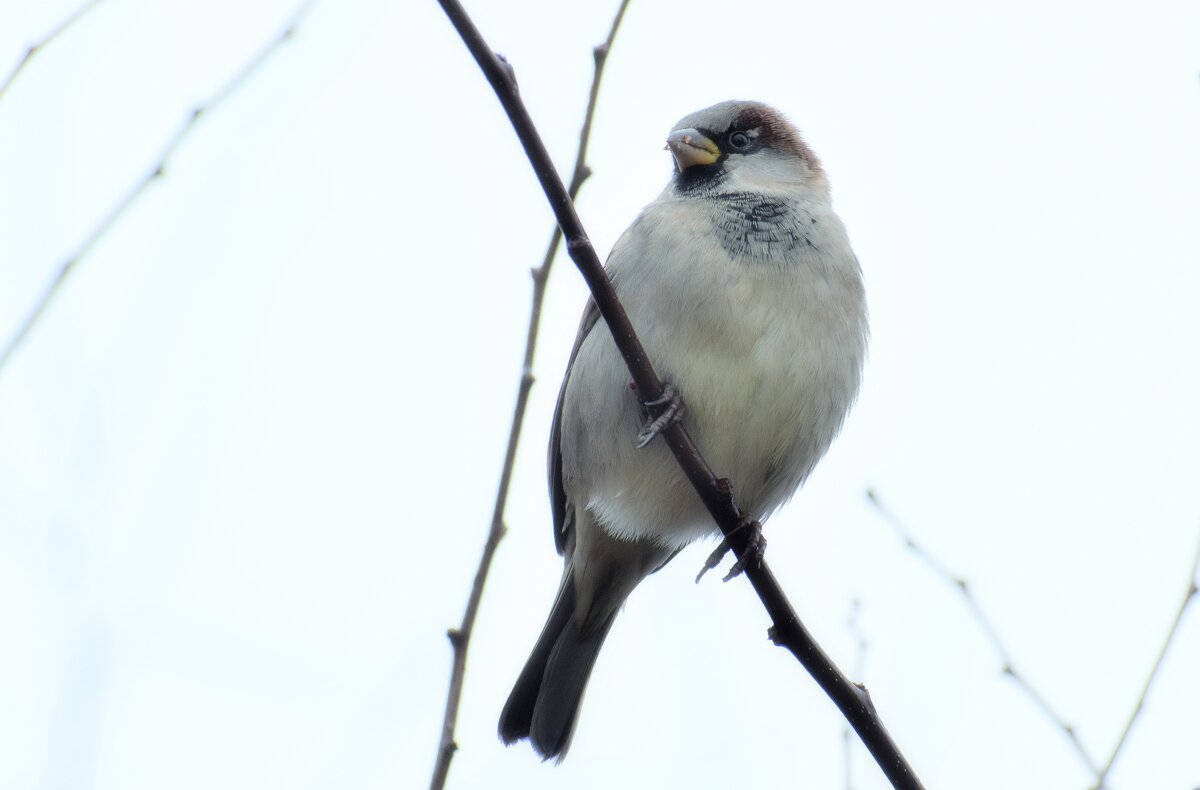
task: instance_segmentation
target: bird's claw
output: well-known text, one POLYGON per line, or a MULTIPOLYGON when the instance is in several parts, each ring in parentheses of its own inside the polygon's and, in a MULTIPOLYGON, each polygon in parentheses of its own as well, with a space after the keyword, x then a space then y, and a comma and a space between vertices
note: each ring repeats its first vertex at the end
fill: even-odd
MULTIPOLYGON (((727 582, 741 574, 749 567, 759 567, 765 554, 766 542, 761 525, 756 519, 744 518, 733 531, 735 532, 745 529, 750 530, 744 555, 735 562, 727 574, 723 577, 723 581, 727 582)), ((731 548, 727 538, 723 538, 715 550, 710 554, 695 580, 697 584, 708 571, 717 567, 731 548)))
POLYGON ((670 383, 664 383, 662 394, 656 399, 641 402, 643 406, 650 412, 661 409, 657 416, 648 417, 647 421, 638 434, 636 444, 637 449, 644 448, 665 428, 681 420, 684 413, 684 407, 682 399, 670 383))

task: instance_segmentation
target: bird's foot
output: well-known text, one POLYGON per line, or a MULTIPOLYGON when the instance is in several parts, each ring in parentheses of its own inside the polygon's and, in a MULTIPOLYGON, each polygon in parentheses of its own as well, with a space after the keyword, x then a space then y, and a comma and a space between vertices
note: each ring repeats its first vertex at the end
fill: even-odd
POLYGON ((645 448, 662 430, 681 420, 684 414, 684 405, 681 397, 670 383, 664 383, 660 397, 642 402, 648 414, 647 422, 638 433, 636 444, 637 449, 645 448))
MULTIPOLYGON (((765 554, 766 542, 760 522, 745 516, 733 532, 737 532, 746 529, 750 531, 747 539, 746 550, 743 556, 737 560, 723 579, 725 583, 741 574, 749 567, 756 567, 760 565, 765 554)), ((707 572, 717 567, 731 548, 727 538, 723 538, 718 546, 710 555, 696 578, 697 584, 707 572)))

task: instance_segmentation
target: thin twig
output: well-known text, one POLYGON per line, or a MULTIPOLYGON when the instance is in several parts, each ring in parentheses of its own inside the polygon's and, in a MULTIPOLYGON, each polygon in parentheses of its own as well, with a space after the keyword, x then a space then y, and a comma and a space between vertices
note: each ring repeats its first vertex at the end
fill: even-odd
POLYGON ((1093 790, 1104 790, 1107 778, 1144 706, 1153 684, 1179 628, 1186 611, 1200 591, 1200 580, 1196 577, 1200 569, 1200 546, 1198 546, 1191 568, 1188 586, 1166 636, 1166 637, 1127 722, 1124 727, 1107 760, 1098 773, 1093 790))
MULTIPOLYGON (((856 654, 854 670, 854 677, 865 678, 865 672, 868 644, 860 626, 859 621, 862 605, 860 600, 856 598, 852 600, 847 623, 848 629, 854 638, 856 645, 856 654)), ((852 768, 853 747, 849 725, 843 728, 843 746, 844 768, 846 779, 846 790, 853 790, 852 768)))
POLYGON ((293 36, 299 22, 317 0, 305 0, 298 7, 284 30, 260 49, 257 53, 205 102, 191 110, 183 124, 168 141, 150 169, 109 211, 73 254, 62 263, 55 275, 0 353, 0 374, 48 307, 78 263, 115 224, 151 184, 164 175, 167 164, 182 143, 194 129, 200 119, 226 100, 284 43, 293 36))
POLYGON ((1047 718, 1062 731, 1082 761, 1093 775, 1097 775, 1099 770, 1098 764, 1082 743, 1072 725, 1053 709, 1043 694, 1034 687, 1016 668, 1007 647, 999 635, 991 620, 973 594, 966 580, 951 571, 913 538, 911 533, 905 526, 883 503, 873 490, 868 489, 866 493, 867 498, 884 520, 904 542, 908 549, 939 577, 952 586, 959 592, 976 622, 1001 660, 1003 673, 1010 676, 1047 718))
POLYGON ((10 86, 34 56, 53 40, 99 3, 102 0, 89 0, 66 17, 54 28, 41 39, 28 46, 22 57, 8 76, 0 85, 0 98, 1 100, 10 86))
MULTIPOLYGON (((454 733, 465 671, 467 650, 488 573, 497 547, 505 532, 504 513, 529 394, 534 382, 532 370, 547 279, 562 238, 561 230, 556 224, 540 266, 532 270, 533 290, 530 319, 517 398, 491 523, 461 625, 447 632, 453 651, 453 664, 440 741, 430 789, 439 790, 444 787, 452 758, 457 749, 454 733)), ((585 161, 604 67, 629 1, 622 0, 604 43, 594 48, 594 72, 569 192, 572 201, 591 172, 585 161)))
MULTIPOLYGON (((789 648, 850 722, 889 780, 898 788, 921 788, 919 781, 886 730, 865 690, 849 682, 803 626, 766 563, 755 561, 747 551, 751 530, 740 530, 743 519, 727 480, 718 480, 679 421, 663 430, 664 440, 739 559, 747 566, 745 573, 773 621, 769 634, 776 644, 789 648)), ((510 65, 492 52, 457 0, 438 1, 483 71, 509 117, 566 238, 568 251, 587 283, 597 308, 605 321, 639 391, 649 402, 660 398, 664 388, 621 305, 521 98, 510 65)))

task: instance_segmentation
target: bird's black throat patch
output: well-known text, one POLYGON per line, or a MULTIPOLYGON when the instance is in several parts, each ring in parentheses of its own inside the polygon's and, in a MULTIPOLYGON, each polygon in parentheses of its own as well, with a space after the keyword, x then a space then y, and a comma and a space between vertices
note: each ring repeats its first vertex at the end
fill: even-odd
POLYGON ((716 211, 715 235, 723 248, 732 257, 766 261, 805 245, 813 246, 805 232, 805 227, 794 203, 788 200, 751 192, 733 192, 712 194, 716 211))

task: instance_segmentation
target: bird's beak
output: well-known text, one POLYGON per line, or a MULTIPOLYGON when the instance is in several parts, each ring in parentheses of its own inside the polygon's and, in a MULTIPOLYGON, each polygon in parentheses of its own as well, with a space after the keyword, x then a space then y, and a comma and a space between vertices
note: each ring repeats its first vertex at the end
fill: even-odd
POLYGON ((714 142, 693 128, 687 128, 674 131, 669 135, 666 141, 666 148, 672 152, 681 171, 696 165, 707 165, 716 162, 721 152, 714 142))

